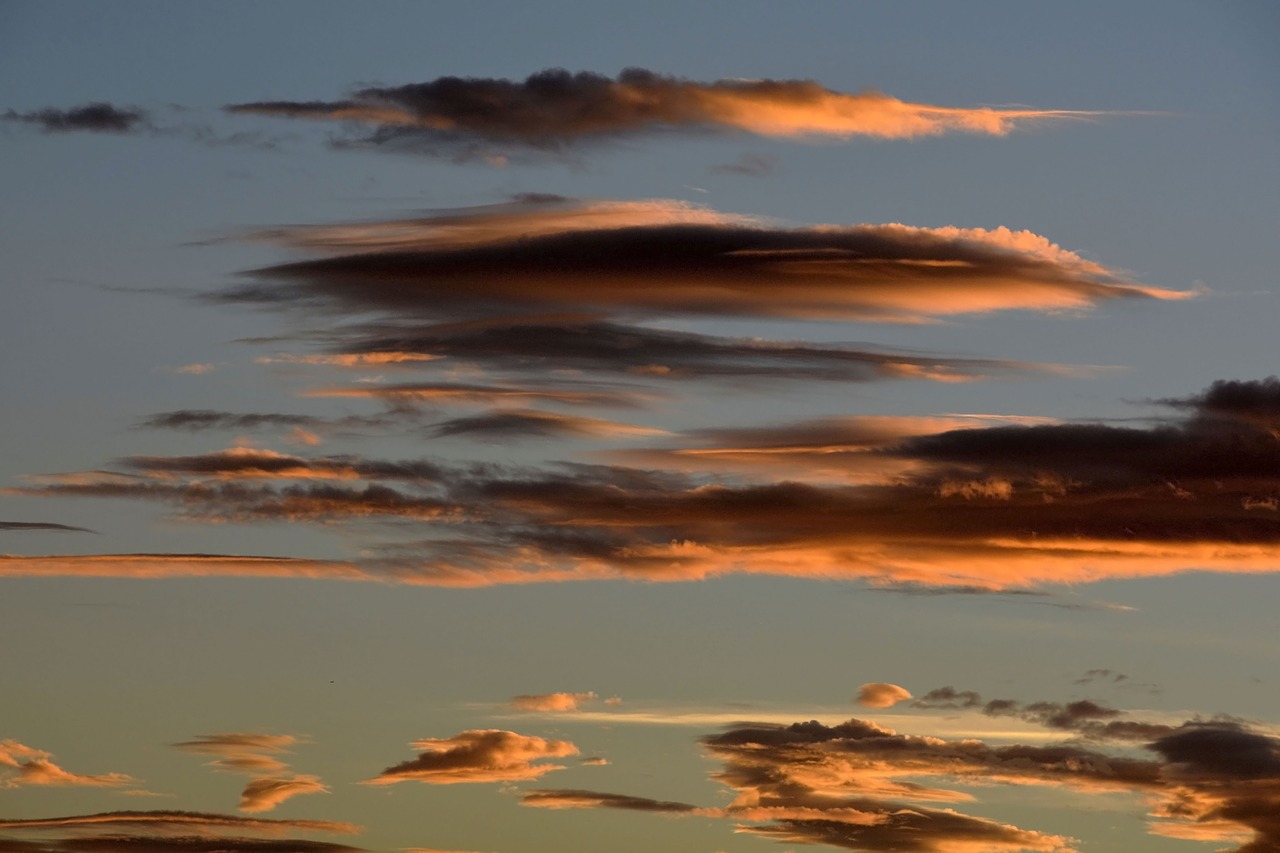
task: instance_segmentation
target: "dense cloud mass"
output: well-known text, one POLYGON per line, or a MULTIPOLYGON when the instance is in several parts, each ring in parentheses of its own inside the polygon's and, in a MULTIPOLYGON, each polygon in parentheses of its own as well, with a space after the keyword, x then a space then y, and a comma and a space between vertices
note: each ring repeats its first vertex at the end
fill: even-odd
MULTIPOLYGON (((50 476, 8 494, 131 498, 167 503, 190 520, 348 522, 391 519, 432 525, 438 536, 358 563, 332 563, 333 576, 461 585, 620 577, 651 580, 690 580, 728 573, 759 573, 994 590, 1191 570, 1274 572, 1280 564, 1280 467, 1276 433, 1264 420, 1275 381, 1237 384, 1264 394, 1255 407, 1230 414, 1194 409, 1183 421, 1142 428, 1092 424, 1016 424, 922 432, 920 423, 809 423, 757 433, 720 433, 734 442, 721 448, 749 475, 735 481, 708 478, 692 464, 715 455, 715 432, 700 438, 681 471, 578 464, 531 468, 278 454, 246 448, 188 457, 137 456, 124 460, 125 472, 95 471, 50 476), (839 450, 845 481, 778 481, 749 476, 753 455, 741 452, 744 436, 760 450, 774 442, 759 471, 775 467, 784 448, 839 450), (823 444, 842 432, 849 446, 823 444)), ((39 558, 2 558, 0 568, 13 574, 40 569, 39 558)), ((284 562, 263 565, 264 573, 291 573, 284 562)), ((319 563, 297 566, 297 574, 327 572, 319 563)), ((57 558, 89 572, 92 559, 57 558)))
MULTIPOLYGON (((741 723, 701 740, 708 753, 723 764, 713 777, 736 793, 728 807, 707 807, 622 794, 575 789, 536 789, 521 796, 524 805, 555 809, 616 809, 733 820, 739 830, 783 842, 827 845, 856 851, 912 851, 919 853, 1018 851, 1068 852, 1078 850, 1073 839, 998 822, 969 813, 992 786, 1059 790, 1081 796, 1107 795, 1112 803, 1130 801, 1134 810, 1149 809, 1151 834, 1207 841, 1242 842, 1236 853, 1260 853, 1280 845, 1280 740, 1231 719, 1195 720, 1172 724, 1133 720, 1129 729, 1097 729, 1093 723, 1128 716, 1085 699, 1067 703, 994 700, 983 709, 989 714, 1013 713, 1050 730, 1084 731, 1093 741, 1087 746, 1072 740, 1033 745, 903 734, 857 718, 831 727, 814 721, 784 725, 741 723)), ((982 704, 978 694, 947 687, 931 691, 914 704, 923 708, 969 708, 982 704)))
POLYGON ((664 130, 745 132, 774 137, 869 137, 903 139, 957 132, 1003 135, 1019 125, 1039 120, 1088 117, 1097 113, 1065 110, 954 108, 908 103, 872 90, 851 94, 835 92, 809 80, 724 80, 704 84, 629 67, 615 79, 593 73, 548 69, 521 80, 445 77, 423 83, 361 89, 342 101, 268 101, 228 105, 228 112, 368 124, 384 131, 371 140, 384 141, 411 134, 444 143, 499 143, 555 149, 576 141, 664 130))
POLYGON ((328 309, 345 314, 377 312, 391 318, 438 322, 536 316, 729 316, 917 322, 931 317, 1014 309, 1045 310, 1080 309, 1111 298, 1183 299, 1191 294, 1138 285, 1033 233, 1006 229, 920 228, 897 224, 785 228, 707 212, 699 221, 684 202, 656 201, 640 212, 614 210, 613 203, 541 201, 510 205, 499 217, 489 208, 450 213, 431 219, 333 229, 284 231, 281 240, 348 253, 276 266, 254 272, 255 282, 223 293, 220 299, 328 309))

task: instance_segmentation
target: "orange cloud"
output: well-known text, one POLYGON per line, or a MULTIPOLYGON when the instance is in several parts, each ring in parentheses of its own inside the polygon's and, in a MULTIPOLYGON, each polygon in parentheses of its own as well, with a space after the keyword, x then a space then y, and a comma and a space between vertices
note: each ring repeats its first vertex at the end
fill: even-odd
POLYGON ((450 738, 418 740, 411 745, 423 751, 416 758, 388 768, 364 784, 382 785, 408 781, 441 784, 503 782, 535 779, 551 771, 564 769, 563 765, 533 763, 543 759, 576 755, 578 748, 570 742, 523 735, 503 730, 467 730, 450 738))
POLYGON ((1064 249, 1038 234, 1006 228, 926 228, 895 224, 828 225, 792 228, 765 225, 673 222, 621 227, 580 228, 591 220, 574 221, 533 204, 525 213, 510 213, 512 237, 497 235, 475 244, 463 229, 456 246, 427 220, 414 222, 426 245, 408 251, 366 251, 280 265, 255 272, 258 282, 225 292, 222 299, 278 305, 325 306, 351 313, 374 310, 399 323, 411 318, 442 322, 509 316, 708 315, 922 323, 936 317, 1006 310, 1075 311, 1114 298, 1188 299, 1195 294, 1136 284, 1118 272, 1064 249), (539 236, 526 236, 518 230, 521 217, 539 236))
POLYGON ((894 684, 879 682, 861 684, 859 688, 856 701, 865 707, 878 709, 891 707, 896 704, 910 698, 912 694, 904 688, 894 684))
POLYGON ((872 90, 852 94, 833 91, 807 80, 732 79, 701 83, 630 67, 613 79, 593 73, 548 69, 521 80, 446 77, 423 83, 362 89, 346 100, 330 102, 256 102, 227 106, 232 113, 366 123, 403 133, 412 128, 430 140, 458 143, 477 142, 516 144, 547 148, 578 140, 667 129, 739 131, 774 137, 811 137, 904 139, 958 132, 1001 136, 1028 122, 1092 117, 1102 114, 1089 111, 944 107, 906 102, 872 90))
POLYGON ((9 778, 0 778, 0 788, 15 788, 29 785, 38 786, 72 786, 113 787, 131 784, 137 781, 126 774, 114 773, 95 775, 78 774, 63 769, 52 761, 52 753, 26 746, 14 740, 2 740, 0 744, 0 774, 6 767, 10 772, 5 775, 9 778))
POLYGON ((243 811, 254 813, 268 811, 293 796, 314 793, 329 793, 328 789, 317 776, 305 775, 281 776, 289 766, 274 756, 288 752, 290 747, 299 742, 293 735, 274 735, 255 733, 223 733, 199 736, 194 740, 172 744, 183 751, 218 756, 210 765, 221 771, 246 774, 253 777, 242 791, 239 808, 243 811))
POLYGON ((317 776, 296 774, 290 777, 261 777, 253 779, 245 786, 240 799, 239 810, 250 813, 257 813, 271 810, 284 801, 298 795, 318 793, 329 793, 329 789, 317 776))
POLYGON ((525 711, 558 712, 577 711, 582 704, 596 701, 598 697, 595 692, 577 693, 560 693, 529 695, 519 695, 512 698, 510 704, 514 709, 525 711))

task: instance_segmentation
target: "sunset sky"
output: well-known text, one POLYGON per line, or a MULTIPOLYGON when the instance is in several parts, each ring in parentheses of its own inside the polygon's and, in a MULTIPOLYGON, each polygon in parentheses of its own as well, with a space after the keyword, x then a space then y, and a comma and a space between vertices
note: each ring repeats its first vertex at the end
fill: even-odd
POLYGON ((9 2, 0 4, 0 241, 5 415, 0 434, 0 853, 392 853, 757 853, 805 849, 927 853, 1280 851, 1280 371, 1275 253, 1280 206, 1280 6, 1255 2, 577 2, 9 2))

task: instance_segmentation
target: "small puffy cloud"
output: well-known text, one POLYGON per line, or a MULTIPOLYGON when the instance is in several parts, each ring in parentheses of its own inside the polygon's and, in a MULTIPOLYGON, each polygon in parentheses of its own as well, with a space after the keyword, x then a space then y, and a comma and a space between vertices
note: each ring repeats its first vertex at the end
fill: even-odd
POLYGON ((891 683, 876 682, 862 684, 858 690, 856 701, 865 707, 878 709, 887 708, 911 698, 912 694, 903 687, 891 683))
POLYGON ((570 742, 523 735, 503 730, 467 730, 450 738, 418 740, 411 745, 423 751, 415 758, 388 768, 364 784, 381 785, 409 781, 437 784, 507 782, 535 779, 551 771, 564 769, 563 765, 535 763, 546 759, 576 755, 579 749, 570 742))
POLYGON ((65 770, 52 761, 53 753, 25 745, 15 740, 7 739, 0 741, 0 788, 14 788, 26 786, 68 786, 115 787, 133 784, 136 780, 126 774, 112 773, 94 775, 77 773, 65 770))
POLYGON ((569 712, 578 710, 581 704, 595 702, 599 698, 595 692, 575 693, 558 692, 547 694, 519 695, 512 698, 509 703, 514 709, 524 711, 555 712, 569 712))

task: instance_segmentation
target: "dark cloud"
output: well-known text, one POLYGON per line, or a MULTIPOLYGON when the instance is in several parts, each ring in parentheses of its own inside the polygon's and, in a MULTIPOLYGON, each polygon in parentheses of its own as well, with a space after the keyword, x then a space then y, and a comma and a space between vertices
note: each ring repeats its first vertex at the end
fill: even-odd
POLYGON ((775 155, 752 153, 745 153, 732 162, 712 167, 711 171, 715 173, 741 175, 751 177, 763 177, 771 174, 777 169, 778 159, 775 155))
MULTIPOLYGON (((1113 298, 1181 299, 1189 294, 1140 286, 1026 232, 915 228, 899 225, 834 226, 791 229, 691 223, 566 230, 522 233, 513 226, 509 237, 490 237, 479 246, 465 231, 453 242, 415 250, 371 251, 280 265, 253 272, 254 282, 222 293, 221 300, 329 310, 347 315, 371 312, 402 321, 410 317, 435 322, 564 312, 590 315, 733 316, 916 322, 930 317, 1014 309, 1043 310, 1078 309, 1113 298)), ((545 210, 532 209, 523 219, 537 223, 545 210)))
POLYGON ((42 131, 53 133, 82 131, 95 132, 124 133, 150 128, 147 112, 140 109, 119 107, 105 102, 96 102, 67 109, 47 108, 31 112, 19 113, 11 109, 0 115, 5 120, 16 121, 38 125, 42 131))
POLYGON ((199 410, 177 410, 149 415, 138 423, 140 428, 186 430, 193 431, 214 429, 249 430, 263 428, 298 427, 313 428, 327 423, 325 419, 312 416, 270 413, 234 413, 203 409, 199 410))
POLYGON ((455 418, 434 425, 430 431, 432 437, 469 436, 500 442, 531 438, 614 438, 638 435, 650 435, 664 432, 661 430, 637 427, 601 419, 529 410, 495 410, 474 416, 455 418))
POLYGON ((549 69, 520 80, 444 77, 427 82, 393 87, 369 87, 339 101, 266 101, 228 105, 227 112, 367 124, 377 128, 367 142, 389 142, 409 136, 442 145, 501 144, 556 150, 576 141, 664 130, 748 132, 781 137, 809 136, 907 138, 957 132, 1003 135, 1022 122, 1096 115, 1064 110, 1013 110, 948 108, 906 103, 875 91, 850 94, 831 91, 812 81, 728 80, 700 83, 630 67, 614 79, 594 73, 549 69))
MULTIPOLYGON (((370 575, 415 582, 491 582, 610 577, 687 581, 726 573, 758 573, 993 590, 1190 570, 1274 572, 1280 537, 1273 504, 1280 495, 1280 457, 1275 434, 1247 418, 1205 418, 1195 411, 1181 423, 1143 429, 1095 424, 1017 425, 920 432, 920 423, 801 423, 790 437, 785 426, 755 434, 750 442, 783 458, 798 449, 821 457, 822 440, 843 437, 844 445, 825 445, 851 475, 835 483, 812 480, 813 468, 797 468, 810 481, 760 479, 727 479, 697 461, 715 456, 715 441, 665 451, 668 459, 686 459, 685 472, 605 465, 563 464, 549 468, 452 467, 425 460, 394 461, 278 453, 246 448, 187 457, 138 456, 122 460, 126 470, 55 474, 6 494, 135 498, 170 504, 188 518, 224 521, 277 520, 324 522, 388 519, 424 524, 439 537, 392 555, 361 560, 370 575)), ((483 418, 454 425, 466 429, 511 425, 483 418)), ((742 451, 742 442, 731 442, 720 451, 742 451)))
POLYGON ((0 838, 0 853, 179 853, 184 850, 193 853, 369 853, 364 849, 342 844, 302 839, 263 839, 229 836, 210 838, 198 836, 171 836, 157 837, 130 835, 102 835, 73 837, 41 841, 27 841, 0 838))
POLYGON ((100 828, 104 830, 118 831, 187 834, 233 831, 275 833, 288 830, 345 834, 359 833, 360 828, 354 824, 323 820, 253 818, 215 813, 169 810, 138 811, 127 810, 48 818, 0 819, 0 831, 16 831, 100 828))
POLYGON ((678 802, 653 800, 648 798, 575 789, 543 789, 529 791, 521 795, 522 805, 553 809, 574 808, 609 808, 638 811, 678 814, 692 813, 699 809, 695 806, 678 802))
POLYGON ((86 528, 50 522, 28 522, 0 521, 0 532, 7 531, 43 531, 66 532, 85 532, 94 533, 98 532, 86 528))
POLYGON ((581 371, 648 379, 766 379, 856 382, 892 379, 926 379, 960 381, 1013 372, 1062 370, 1051 366, 994 359, 970 359, 916 354, 862 346, 722 337, 598 321, 566 322, 496 321, 419 327, 390 324, 374 329, 365 326, 340 344, 345 353, 375 353, 386 350, 416 352, 505 372, 581 371))

